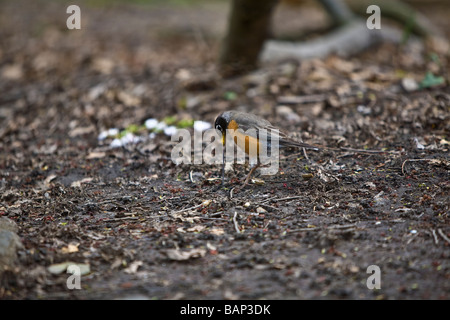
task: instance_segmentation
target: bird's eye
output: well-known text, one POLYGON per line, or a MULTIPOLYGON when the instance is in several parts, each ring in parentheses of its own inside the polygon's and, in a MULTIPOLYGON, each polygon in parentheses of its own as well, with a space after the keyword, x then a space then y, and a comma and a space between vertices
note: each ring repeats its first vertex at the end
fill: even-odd
POLYGON ((218 124, 216 125, 216 129, 222 131, 222 127, 218 124))

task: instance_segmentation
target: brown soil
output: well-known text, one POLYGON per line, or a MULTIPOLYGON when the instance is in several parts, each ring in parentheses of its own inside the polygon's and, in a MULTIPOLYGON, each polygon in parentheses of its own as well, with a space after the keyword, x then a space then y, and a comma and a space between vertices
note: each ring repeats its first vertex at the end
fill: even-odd
MULTIPOLYGON (((403 45, 383 44, 349 60, 333 56, 327 59, 266 65, 256 74, 228 80, 215 78, 215 62, 226 15, 224 3, 193 7, 163 7, 126 4, 104 7, 82 6, 82 30, 67 31, 65 5, 52 2, 0 2, 0 214, 16 221, 24 248, 19 250, 16 266, 1 276, 0 297, 6 299, 126 298, 179 299, 449 299, 450 286, 449 163, 450 96, 448 55, 414 43, 403 45), (108 147, 110 140, 98 142, 97 135, 110 127, 125 128, 132 124, 142 125, 146 119, 173 116, 213 122, 218 113, 231 109, 247 110, 264 117, 305 142, 341 149, 308 152, 309 162, 299 150, 284 150, 279 175, 257 177, 265 183, 250 184, 243 190, 235 191, 249 169, 242 164, 227 172, 225 189, 220 187, 221 166, 203 165, 176 165, 170 160, 171 140, 162 134, 136 145, 113 149, 108 147), (52 274, 47 267, 66 261, 88 264, 91 273, 81 276, 81 290, 69 290, 66 285, 69 273, 52 274), (445 79, 444 84, 408 92, 401 85, 405 77, 420 83, 428 71, 445 79), (367 289, 368 266, 378 265, 381 272, 381 289, 367 289), (288 104, 298 117, 281 112, 286 96, 309 97, 314 101, 288 104)), ((448 19, 439 19, 443 8, 428 7, 426 13, 444 30, 450 30, 448 19)))

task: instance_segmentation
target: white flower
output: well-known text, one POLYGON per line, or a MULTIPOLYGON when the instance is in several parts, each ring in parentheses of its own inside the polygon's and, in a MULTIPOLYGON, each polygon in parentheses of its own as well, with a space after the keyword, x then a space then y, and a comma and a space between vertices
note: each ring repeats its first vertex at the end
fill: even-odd
POLYGON ((115 128, 111 128, 106 132, 108 132, 108 136, 115 136, 119 133, 119 129, 115 128))
POLYGON ((168 135, 166 136, 171 136, 177 132, 177 128, 174 126, 169 126, 164 128, 164 134, 168 135))
POLYGON ((127 133, 126 135, 121 138, 121 141, 123 145, 131 144, 135 144, 143 140, 142 139, 142 138, 131 133, 127 133))
POLYGON ((152 118, 145 120, 145 125, 147 129, 153 129, 157 127, 159 123, 160 122, 156 119, 152 118))
POLYGON ((98 136, 98 140, 101 141, 105 140, 108 136, 108 131, 102 131, 98 136))
POLYGON ((122 144, 125 145, 130 143, 134 143, 133 142, 135 138, 134 134, 128 132, 128 133, 125 134, 121 139, 122 144))
POLYGON ((143 140, 143 138, 139 136, 135 136, 135 135, 131 133, 128 133, 119 139, 117 138, 113 140, 110 144, 111 149, 112 148, 115 148, 122 147, 128 144, 135 144, 143 140))
POLYGON ((102 141, 109 137, 113 137, 117 135, 119 132, 120 131, 116 128, 110 128, 109 130, 103 131, 99 134, 98 139, 100 141, 102 141))
POLYGON ((160 122, 155 126, 154 130, 159 131, 160 131, 164 130, 167 126, 168 125, 164 122, 160 122))
POLYGON ((201 121, 194 121, 194 122, 193 126, 195 131, 199 131, 202 132, 206 130, 211 128, 211 124, 209 122, 201 121))
POLYGON ((110 147, 113 148, 123 147, 121 146, 123 145, 121 140, 116 138, 117 139, 115 139, 110 143, 110 147))

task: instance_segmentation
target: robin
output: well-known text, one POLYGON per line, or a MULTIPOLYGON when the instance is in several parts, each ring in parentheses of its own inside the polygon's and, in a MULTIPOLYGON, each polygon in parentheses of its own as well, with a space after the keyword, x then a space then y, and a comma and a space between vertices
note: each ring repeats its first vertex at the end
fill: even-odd
MULTIPOLYGON (((232 136, 235 144, 249 155, 257 158, 257 163, 251 169, 244 182, 243 186, 247 185, 254 171, 261 165, 260 158, 261 153, 271 147, 271 141, 278 141, 278 148, 287 147, 306 148, 318 151, 317 147, 301 142, 296 141, 292 139, 275 127, 268 121, 253 114, 236 111, 227 111, 220 114, 215 121, 215 128, 221 132, 222 136, 222 144, 225 145, 227 131, 232 136), (261 132, 265 133, 264 140, 262 138, 261 132)), ((225 153, 223 152, 222 185, 224 182, 225 153)))

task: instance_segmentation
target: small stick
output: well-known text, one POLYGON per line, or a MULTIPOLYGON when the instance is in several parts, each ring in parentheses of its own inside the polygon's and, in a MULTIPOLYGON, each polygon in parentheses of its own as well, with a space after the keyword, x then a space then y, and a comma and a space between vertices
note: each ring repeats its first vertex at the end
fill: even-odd
POLYGON ((187 208, 177 211, 172 212, 171 214, 179 213, 187 211, 194 209, 196 209, 202 206, 202 204, 197 205, 192 207, 187 208))
POLYGON ((311 94, 313 95, 303 96, 282 96, 278 97, 277 101, 281 104, 301 104, 308 103, 321 102, 326 100, 327 96, 324 94, 311 94))
POLYGON ((140 218, 136 217, 120 217, 116 218, 112 218, 103 220, 102 222, 107 222, 105 223, 112 222, 118 222, 128 220, 137 220, 140 218))
POLYGON ((436 233, 434 229, 430 230, 432 231, 432 234, 436 245, 439 243, 436 233))
POLYGON ((405 175, 404 171, 404 167, 406 163, 406 162, 421 161, 430 161, 434 159, 408 159, 404 161, 401 168, 402 174, 405 175))
MULTIPOLYGON (((361 153, 367 153, 374 154, 385 153, 388 151, 375 150, 371 150, 357 149, 345 147, 341 147, 340 149, 344 151, 356 152, 361 153)), ((335 149, 334 147, 333 149, 335 149)))
POLYGON ((236 232, 238 233, 242 233, 241 232, 238 225, 236 217, 237 217, 237 211, 235 211, 233 218, 233 220, 236 232))
POLYGON ((208 215, 208 217, 212 217, 219 216, 224 213, 223 209, 222 211, 219 211, 208 215))
POLYGON ((441 237, 446 241, 449 243, 450 243, 450 239, 446 236, 442 230, 443 229, 438 229, 438 232, 441 237))
POLYGON ((229 221, 229 220, 224 218, 208 217, 199 217, 200 219, 207 220, 223 221, 229 221))
POLYGON ((290 200, 301 198, 303 197, 301 196, 292 196, 294 197, 289 197, 277 199, 274 199, 270 198, 263 201, 262 202, 274 201, 275 202, 290 200))
POLYGON ((312 227, 310 228, 302 228, 294 229, 287 231, 290 233, 296 232, 311 231, 316 231, 322 229, 318 227, 312 227))
POLYGON ((236 187, 234 187, 230 189, 229 196, 230 201, 233 197, 233 192, 236 187))

